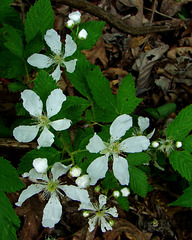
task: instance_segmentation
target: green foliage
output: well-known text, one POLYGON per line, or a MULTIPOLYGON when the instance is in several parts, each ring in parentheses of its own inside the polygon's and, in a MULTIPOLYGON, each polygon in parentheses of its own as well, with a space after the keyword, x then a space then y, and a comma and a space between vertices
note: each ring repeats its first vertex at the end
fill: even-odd
POLYGON ((126 159, 127 159, 128 163, 135 166, 147 163, 151 160, 149 159, 151 159, 149 155, 143 152, 139 152, 141 153, 129 153, 126 159))
POLYGON ((118 93, 117 96, 117 109, 120 115, 121 114, 129 114, 133 112, 137 106, 141 101, 141 99, 136 97, 136 90, 134 82, 134 80, 131 74, 129 74, 123 79, 119 87, 118 93))
POLYGON ((182 148, 187 151, 191 153, 192 153, 192 135, 190 135, 186 137, 182 142, 182 148))
POLYGON ((105 24, 105 22, 101 21, 102 22, 96 21, 88 21, 90 22, 85 22, 79 25, 79 31, 83 29, 85 29, 87 31, 88 35, 86 40, 82 40, 78 39, 76 41, 77 47, 78 45, 78 50, 90 49, 91 48, 94 46, 100 37, 102 32, 102 30, 105 24))
POLYGON ((25 90, 26 88, 26 87, 23 83, 19 82, 12 82, 14 83, 10 83, 8 86, 9 90, 13 92, 17 92, 20 91, 20 92, 25 90))
POLYGON ((2 138, 6 137, 10 137, 11 135, 10 130, 7 126, 5 120, 2 118, 0 118, 0 137, 2 138))
POLYGON ((116 199, 118 203, 124 210, 129 211, 129 202, 127 197, 120 196, 117 198, 116 199))
POLYGON ((96 104, 93 107, 93 109, 94 113, 93 113, 91 121, 96 122, 94 121, 99 122, 109 123, 114 121, 113 120, 118 116, 118 113, 112 110, 108 109, 108 110, 106 109, 104 110, 96 104))
POLYGON ((192 179, 192 170, 191 172, 192 166, 192 156, 189 152, 185 151, 173 151, 169 156, 169 160, 171 165, 173 166, 174 170, 178 171, 179 173, 189 181, 191 181, 192 179))
POLYGON ((182 141, 188 134, 192 129, 192 104, 190 105, 181 111, 178 115, 174 120, 174 121, 169 124, 166 130, 166 138, 171 137, 172 139, 182 141))
POLYGON ((39 32, 32 40, 27 43, 25 47, 24 54, 25 58, 27 58, 31 56, 31 55, 35 53, 39 53, 42 49, 44 44, 42 35, 39 32))
POLYGON ((47 158, 49 166, 53 165, 55 162, 59 162, 60 160, 60 152, 55 149, 56 148, 48 147, 44 147, 46 148, 41 147, 40 149, 35 149, 29 152, 24 156, 21 159, 21 161, 18 168, 18 173, 23 174, 21 173, 28 172, 33 168, 32 163, 35 158, 47 158))
POLYGON ((175 201, 172 203, 168 205, 172 206, 178 206, 187 207, 191 207, 192 209, 192 185, 186 189, 185 190, 183 194, 175 201))
POLYGON ((113 173, 109 171, 108 170, 105 176, 105 179, 101 182, 102 186, 104 189, 108 189, 117 188, 118 184, 118 182, 116 178, 115 178, 113 173))
POLYGON ((153 108, 145 109, 146 113, 147 112, 156 120, 163 119, 167 117, 170 113, 175 112, 176 108, 177 107, 175 103, 168 103, 166 104, 156 108, 153 108))
POLYGON ((34 6, 32 6, 27 14, 27 17, 25 21, 25 34, 27 43, 29 43, 38 33, 39 32, 44 36, 47 30, 53 28, 54 19, 53 14, 54 16, 54 12, 53 12, 50 0, 40 0, 36 2, 35 2, 34 6))

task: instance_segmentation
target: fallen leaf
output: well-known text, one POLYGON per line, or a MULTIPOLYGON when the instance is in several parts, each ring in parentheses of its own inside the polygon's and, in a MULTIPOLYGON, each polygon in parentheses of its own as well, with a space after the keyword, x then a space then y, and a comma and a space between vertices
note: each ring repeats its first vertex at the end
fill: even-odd
POLYGON ((177 12, 181 11, 182 7, 184 2, 188 2, 189 1, 181 0, 183 1, 167 0, 163 0, 161 4, 160 12, 169 16, 174 16, 177 12))
POLYGON ((169 58, 173 59, 177 59, 179 55, 180 56, 184 56, 182 55, 189 57, 191 57, 192 51, 192 47, 177 47, 175 48, 174 48, 168 51, 167 56, 169 58))
POLYGON ((130 47, 132 48, 136 48, 140 46, 144 43, 145 43, 148 38, 148 36, 144 37, 145 36, 139 36, 137 37, 133 37, 130 42, 130 47))

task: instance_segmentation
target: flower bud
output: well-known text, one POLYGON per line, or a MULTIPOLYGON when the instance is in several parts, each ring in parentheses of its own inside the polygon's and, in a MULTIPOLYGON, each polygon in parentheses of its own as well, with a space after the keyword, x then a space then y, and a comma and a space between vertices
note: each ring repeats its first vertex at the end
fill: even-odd
POLYGON ((175 143, 176 148, 177 147, 178 148, 182 147, 182 142, 178 141, 175 143))
POLYGON ((69 174, 73 177, 79 177, 81 175, 82 169, 77 166, 75 166, 71 168, 69 172, 69 174))
POLYGON ((73 20, 68 20, 66 24, 66 27, 70 29, 74 28, 75 24, 73 20))
POLYGON ((116 198, 120 196, 120 192, 116 190, 113 192, 113 196, 116 198))
POLYGON ((99 193, 101 188, 99 185, 95 187, 94 190, 96 193, 99 193))
POLYGON ((83 175, 77 178, 75 182, 80 188, 87 188, 90 184, 90 179, 88 174, 84 174, 86 175, 83 175))
POLYGON ((152 147, 157 148, 159 145, 160 144, 156 141, 153 141, 152 143, 152 147))
POLYGON ((84 217, 88 217, 89 215, 89 211, 84 211, 83 214, 84 217))
POLYGON ((79 32, 78 37, 80 40, 85 40, 86 39, 88 34, 86 30, 84 29, 83 29, 79 32))
POLYGON ((110 218, 109 223, 111 227, 114 226, 114 220, 111 219, 110 218))
POLYGON ((79 24, 81 21, 81 13, 78 11, 76 11, 69 14, 69 18, 71 21, 72 19, 75 24, 79 24))
POLYGON ((125 187, 126 188, 121 189, 121 192, 123 197, 127 197, 130 193, 130 192, 129 188, 125 187))
POLYGON ((45 158, 37 158, 35 159, 34 159, 32 164, 35 169, 37 172, 38 173, 45 173, 47 170, 48 166, 47 159, 45 158))

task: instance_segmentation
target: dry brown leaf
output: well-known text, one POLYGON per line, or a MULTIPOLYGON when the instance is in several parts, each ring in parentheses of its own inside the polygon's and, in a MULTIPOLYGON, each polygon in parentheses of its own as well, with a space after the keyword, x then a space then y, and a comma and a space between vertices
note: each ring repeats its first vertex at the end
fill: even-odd
POLYGON ((177 59, 179 55, 180 56, 184 56, 191 57, 192 51, 192 47, 177 47, 175 48, 174 48, 168 51, 167 56, 168 57, 172 59, 177 59))
POLYGON ((145 43, 148 38, 148 36, 144 37, 145 36, 139 36, 137 37, 133 37, 130 42, 131 49, 132 48, 136 48, 140 46, 144 43, 145 43))
POLYGON ((89 61, 93 64, 96 64, 97 59, 99 59, 103 65, 105 69, 106 68, 107 68, 108 63, 108 59, 106 55, 105 45, 104 40, 100 38, 96 44, 92 49, 88 50, 84 50, 82 51, 87 59, 89 61))
POLYGON ((192 37, 185 37, 179 40, 180 47, 181 46, 182 47, 183 46, 187 46, 185 45, 190 46, 192 46, 192 37))
POLYGON ((183 0, 183 1, 167 0, 163 0, 161 5, 160 12, 169 16, 174 16, 177 12, 181 11, 182 7, 184 2, 188 2, 183 0))
POLYGON ((109 78, 114 79, 124 78, 124 77, 129 73, 121 68, 114 68, 112 67, 108 69, 103 71, 103 75, 109 78))

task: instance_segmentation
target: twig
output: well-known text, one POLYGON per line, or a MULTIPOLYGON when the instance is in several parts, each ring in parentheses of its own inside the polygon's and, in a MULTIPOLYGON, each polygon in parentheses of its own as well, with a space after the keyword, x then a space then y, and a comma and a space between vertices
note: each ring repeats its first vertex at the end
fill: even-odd
POLYGON ((135 27, 127 23, 108 12, 105 11, 99 7, 93 4, 88 2, 85 0, 52 0, 55 2, 59 2, 72 7, 89 13, 97 17, 102 20, 106 21, 108 24, 121 32, 134 35, 140 35, 158 32, 163 32, 176 30, 178 27, 178 23, 174 24, 176 23, 172 22, 171 20, 169 25, 159 26, 149 26, 135 27))

